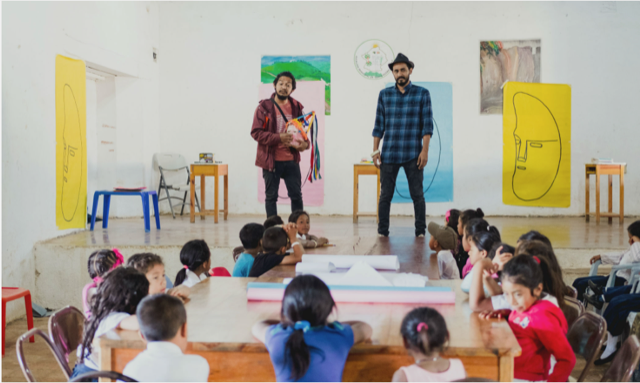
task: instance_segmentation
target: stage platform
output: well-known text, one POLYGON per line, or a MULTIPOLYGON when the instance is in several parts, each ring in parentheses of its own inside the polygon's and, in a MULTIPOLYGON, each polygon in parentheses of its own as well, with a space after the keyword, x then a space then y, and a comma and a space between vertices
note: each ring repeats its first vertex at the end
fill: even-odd
MULTIPOLYGON (((239 231, 244 224, 252 222, 262 223, 265 216, 243 215, 230 215, 226 222, 221 218, 218 224, 214 223, 213 216, 190 224, 188 215, 178 216, 174 219, 169 215, 161 215, 161 231, 152 226, 150 233, 145 233, 142 218, 118 219, 109 218, 109 229, 103 229, 98 221, 94 231, 84 231, 38 243, 34 247, 36 270, 36 288, 34 302, 52 309, 57 309, 70 304, 81 307, 81 289, 89 280, 87 269, 87 259, 93 251, 103 248, 118 247, 126 258, 138 252, 154 252, 164 258, 167 275, 173 280, 180 267, 179 255, 181 247, 190 239, 204 239, 212 251, 212 266, 222 266, 231 271, 233 267, 232 248, 240 246, 239 231)), ((538 230, 550 238, 565 274, 565 281, 569 282, 576 276, 588 272, 588 260, 593 255, 610 251, 623 250, 628 247, 627 226, 637 218, 627 217, 623 225, 619 225, 616 219, 611 225, 604 218, 600 224, 588 222, 582 217, 486 217, 490 224, 496 226, 500 231, 503 241, 514 245, 520 235, 529 230, 538 230)), ((424 266, 416 270, 434 280, 434 265, 428 245, 429 234, 423 239, 414 237, 413 217, 391 217, 390 238, 378 238, 375 218, 360 218, 358 224, 353 224, 351 216, 313 216, 311 220, 311 234, 328 237, 337 246, 314 250, 315 254, 378 254, 382 251, 396 252, 399 257, 412 255, 411 264, 424 261, 424 266), (421 253, 422 257, 416 258, 421 253)), ((444 223, 444 217, 427 217, 427 222, 433 221, 444 223)))

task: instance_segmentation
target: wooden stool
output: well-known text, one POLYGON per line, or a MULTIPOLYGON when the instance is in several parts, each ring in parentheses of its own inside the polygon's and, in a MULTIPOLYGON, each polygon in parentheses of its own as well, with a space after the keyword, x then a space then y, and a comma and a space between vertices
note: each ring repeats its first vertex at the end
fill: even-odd
POLYGON ((195 223, 195 216, 199 215, 203 221, 206 215, 214 215, 214 223, 218 223, 219 215, 220 211, 224 213, 224 220, 227 220, 228 214, 228 164, 211 164, 199 163, 190 165, 191 172, 190 173, 190 222, 195 223), (205 176, 211 176, 215 177, 214 190, 214 210, 205 210, 205 176), (200 185, 201 191, 200 212, 196 213, 194 208, 195 202, 195 177, 200 175, 201 179, 200 185), (224 210, 219 210, 218 192, 219 180, 219 176, 224 176, 224 210))
POLYGON ((354 192, 353 199, 354 197, 353 208, 353 222, 357 224, 359 216, 374 216, 378 219, 378 204, 380 196, 380 170, 372 164, 360 163, 358 164, 354 164, 354 192), (377 175, 377 189, 376 210, 376 214, 368 213, 358 213, 359 187, 359 175, 377 175))
MULTIPOLYGON (((2 356, 4 356, 5 350, 6 316, 6 303, 24 297, 27 319, 28 330, 33 329, 33 318, 32 305, 30 291, 26 289, 15 287, 2 287, 2 324, 3 328, 2 333, 2 356)), ((31 336, 28 341, 32 343, 35 341, 35 337, 31 336)))
POLYGON ((612 224, 613 217, 619 217, 619 224, 623 224, 624 218, 624 174, 626 170, 626 163, 619 163, 615 164, 585 164, 585 185, 586 198, 585 200, 586 206, 585 215, 588 222, 590 218, 590 175, 594 174, 596 177, 595 189, 596 187, 596 203, 595 212, 596 222, 599 223, 601 216, 608 217, 608 223, 612 224), (600 175, 608 175, 608 212, 600 212, 600 175), (619 213, 613 213, 612 191, 613 175, 619 175, 620 199, 620 209, 619 213))

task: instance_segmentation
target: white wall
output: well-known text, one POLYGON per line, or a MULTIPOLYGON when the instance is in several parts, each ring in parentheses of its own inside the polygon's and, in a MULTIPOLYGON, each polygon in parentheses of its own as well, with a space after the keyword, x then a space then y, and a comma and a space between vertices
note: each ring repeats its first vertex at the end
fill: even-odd
MULTIPOLYGON (((2 4, 2 168, 3 172, 2 215, 2 286, 18 286, 34 290, 37 275, 48 270, 36 270, 32 248, 36 242, 72 232, 74 230, 57 231, 55 216, 55 58, 57 54, 85 60, 88 65, 116 74, 116 101, 119 105, 116 127, 126 133, 119 134, 120 144, 118 160, 119 182, 149 185, 150 173, 143 168, 150 165, 152 153, 158 149, 158 69, 152 58, 152 47, 158 47, 158 6, 153 3, 68 2, 64 3, 44 2, 36 3, 15 2, 2 4)), ((96 158, 95 127, 88 126, 86 130, 95 129, 88 142, 88 178, 93 183, 97 179, 96 158)), ((92 116, 86 123, 96 124, 96 85, 88 81, 87 90, 88 113, 92 116)), ((114 215, 142 215, 139 201, 135 207, 117 206, 114 215)), ((24 314, 24 306, 18 302, 8 307, 8 320, 24 314)), ((91 206, 92 196, 88 196, 88 206, 91 206)))
MULTIPOLYGON (((609 157, 629 163, 626 185, 626 214, 640 215, 640 160, 640 152, 632 142, 640 124, 636 113, 640 100, 640 50, 640 4, 627 2, 555 3, 546 2, 448 3, 421 2, 411 3, 356 2, 350 3, 209 3, 192 3, 161 3, 160 8, 160 85, 160 136, 162 151, 178 151, 193 161, 199 152, 212 152, 230 164, 230 212, 235 213, 265 213, 256 196, 255 142, 249 135, 260 79, 260 59, 262 55, 331 55, 332 95, 332 115, 326 118, 325 159, 325 205, 308 211, 321 214, 352 214, 352 164, 372 151, 372 131, 378 93, 391 76, 377 82, 362 78, 354 68, 353 53, 361 42, 375 37, 391 45, 395 52, 403 52, 417 64, 411 79, 418 81, 444 81, 453 83, 454 127, 454 203, 427 204, 427 214, 442 215, 447 208, 482 207, 487 214, 506 215, 576 215, 584 212, 584 163, 594 157, 609 157), (541 78, 543 82, 570 84, 572 88, 572 198, 570 208, 528 208, 503 205, 501 196, 502 144, 502 115, 479 115, 479 40, 542 38, 541 78)), ((364 177, 363 182, 370 188, 361 195, 368 210, 374 210, 375 182, 364 177)), ((393 204, 391 214, 413 214, 412 204, 393 204)), ((289 207, 278 207, 281 212, 289 211, 289 207)))

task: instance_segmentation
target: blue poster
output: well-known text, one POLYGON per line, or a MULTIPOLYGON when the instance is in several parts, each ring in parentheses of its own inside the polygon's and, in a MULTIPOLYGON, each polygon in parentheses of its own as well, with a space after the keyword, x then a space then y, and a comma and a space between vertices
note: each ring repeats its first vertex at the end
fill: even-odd
MULTIPOLYGON (((426 88, 430 93, 434 123, 433 134, 430 141, 428 162, 424 170, 424 180, 423 188, 426 202, 453 202, 453 148, 452 89, 451 83, 441 82, 412 82, 413 84, 426 88)), ((398 175, 392 203, 412 203, 405 171, 401 168, 398 175)), ((386 87, 393 87, 396 83, 387 83, 386 87)))

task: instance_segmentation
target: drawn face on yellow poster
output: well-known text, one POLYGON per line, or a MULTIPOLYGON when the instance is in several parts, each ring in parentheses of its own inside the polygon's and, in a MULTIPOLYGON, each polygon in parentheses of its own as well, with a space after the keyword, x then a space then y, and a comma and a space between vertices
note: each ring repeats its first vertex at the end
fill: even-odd
POLYGON ((86 75, 84 62, 57 55, 56 60, 55 95, 56 99, 56 223, 59 230, 86 227, 87 180, 86 147, 86 75))
POLYGON ((571 88, 567 85, 509 82, 504 86, 503 101, 503 202, 508 205, 551 207, 570 207, 571 175, 570 169, 571 159, 571 88))

